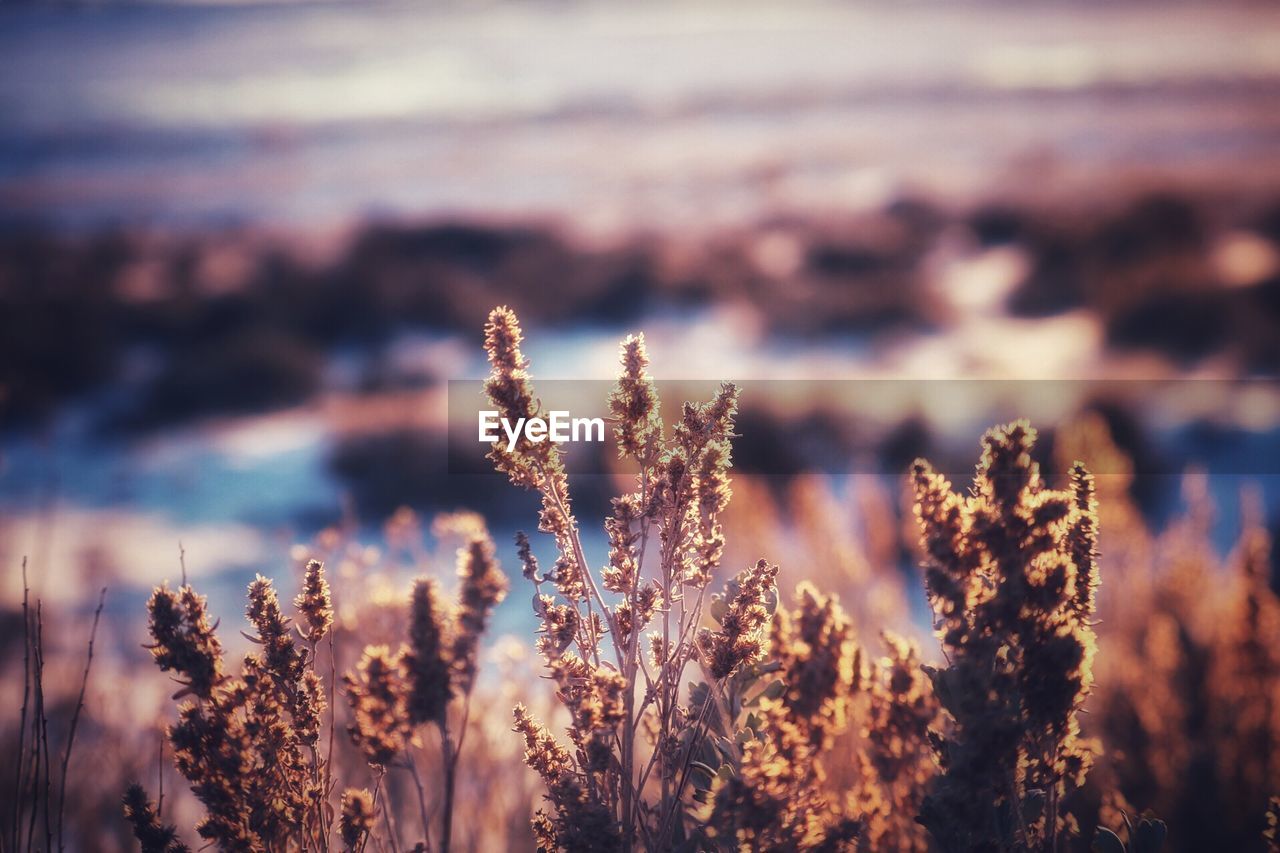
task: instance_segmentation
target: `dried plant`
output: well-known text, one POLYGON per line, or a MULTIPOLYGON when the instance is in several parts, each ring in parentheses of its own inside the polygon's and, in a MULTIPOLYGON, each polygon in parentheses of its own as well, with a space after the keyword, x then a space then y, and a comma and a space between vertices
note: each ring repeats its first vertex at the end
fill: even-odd
POLYGON ((51 752, 58 755, 48 728, 53 713, 47 687, 44 604, 38 596, 32 611, 27 574, 27 563, 24 558, 21 570, 23 590, 21 610, 22 628, 22 693, 15 747, 11 756, 13 780, 10 798, 0 817, 0 850, 66 850, 66 823, 67 789, 74 747, 94 657, 94 648, 107 590, 102 588, 92 619, 83 671, 78 682, 78 691, 61 752, 60 773, 55 773, 51 752), (55 799, 55 777, 57 781, 57 795, 55 799))
MULTIPOLYGON (((1186 477, 1187 512, 1164 533, 1151 532, 1131 494, 1134 467, 1095 417, 1054 433, 1063 480, 1048 488, 1032 458, 1036 433, 1022 421, 988 432, 972 491, 962 494, 922 462, 909 479, 938 645, 916 642, 895 508, 883 497, 860 504, 873 520, 858 531, 847 510, 857 497, 814 475, 778 487, 740 478, 731 515, 729 478, 738 392, 731 386, 664 423, 642 338, 626 338, 609 407, 625 485, 604 514, 601 559, 589 561, 560 451, 551 441, 494 445, 494 466, 541 499, 539 526, 555 547, 549 559, 520 533, 514 551, 535 598, 536 650, 549 690, 539 691, 524 678, 531 652, 510 636, 486 653, 485 635, 508 586, 482 518, 463 512, 438 517, 429 529, 442 548, 426 547, 417 515, 402 509, 386 523, 387 558, 335 528, 295 554, 304 570, 288 615, 271 580, 258 576, 247 590, 248 655, 231 663, 206 601, 189 586, 156 588, 148 602, 151 658, 177 681, 177 717, 166 730, 174 764, 191 786, 152 801, 140 785, 127 786, 119 832, 131 832, 144 851, 184 851, 186 815, 201 805, 198 836, 225 851, 519 849, 532 841, 545 850, 928 850, 993 851, 1277 849, 1280 724, 1280 601, 1271 584, 1271 536, 1248 499, 1238 546, 1224 557, 1212 545, 1212 500, 1203 475, 1186 477), (430 570, 440 553, 453 554, 456 583, 430 570), (1074 458, 1102 467, 1098 483, 1074 458), (782 569, 757 555, 786 553, 782 569), (1100 553, 1109 583, 1099 595, 1100 553), (335 609, 330 578, 344 601, 335 609)), ((86 696, 97 617, 87 658, 50 666, 48 607, 23 606, 24 689, 0 849, 78 849, 90 843, 72 749, 97 748, 107 726, 86 696)), ((541 414, 514 314, 498 308, 486 328, 490 401, 509 419, 541 414)))
MULTIPOLYGON (((852 627, 835 597, 825 597, 805 583, 796 592, 794 610, 779 609, 774 619, 768 663, 739 671, 719 704, 721 723, 712 742, 715 752, 700 757, 699 768, 716 768, 704 797, 705 837, 710 846, 731 850, 828 850, 850 848, 864 828, 861 820, 842 811, 843 802, 826 791, 824 756, 834 737, 847 728, 851 695, 861 686, 861 654, 852 638, 852 627)), ((731 626, 736 622, 733 600, 720 611, 731 626)))
MULTIPOLYGON (((706 591, 726 547, 720 519, 730 497, 728 474, 737 391, 727 384, 708 404, 688 404, 667 437, 642 338, 628 337, 620 347, 621 372, 610 402, 619 454, 638 467, 634 490, 615 499, 604 527, 610 547, 608 562, 595 573, 586 561, 559 451, 552 443, 531 443, 511 449, 496 442, 489 457, 516 484, 539 491, 543 506, 540 529, 552 535, 558 548, 555 566, 543 576, 524 534, 516 540, 526 576, 536 585, 535 609, 543 624, 539 648, 571 720, 565 747, 523 708, 516 709, 516 728, 526 740, 526 761, 546 783, 551 808, 534 819, 534 832, 543 849, 665 849, 689 846, 734 849, 840 849, 852 846, 863 824, 843 811, 844 800, 824 790, 821 754, 848 725, 848 709, 861 665, 850 625, 837 603, 807 586, 798 590, 797 610, 775 622, 777 567, 761 559, 708 600, 706 591), (684 690, 684 673, 693 663, 704 677, 684 690), (645 655, 639 637, 655 618, 645 655)), ((491 403, 509 420, 539 416, 515 316, 497 308, 486 327, 486 347, 493 370, 486 386, 491 403)))
POLYGON ((272 582, 260 576, 249 585, 247 615, 257 634, 246 636, 260 649, 245 655, 240 676, 224 675, 222 647, 209 618, 205 598, 186 585, 176 593, 165 586, 155 589, 149 603, 152 655, 161 669, 176 672, 183 687, 176 697, 189 697, 178 708, 178 722, 167 731, 177 767, 207 811, 196 829, 199 835, 227 850, 284 849, 291 844, 327 849, 329 834, 327 791, 322 779, 327 764, 315 748, 324 699, 314 667, 314 656, 297 645, 289 619, 283 615, 272 582))
POLYGON ((1280 599, 1268 584, 1270 544, 1254 500, 1244 495, 1241 536, 1231 555, 1219 557, 1211 541, 1213 508, 1204 475, 1192 472, 1183 478, 1184 514, 1157 536, 1148 531, 1130 497, 1132 463, 1114 443, 1104 423, 1093 418, 1065 435, 1073 451, 1101 461, 1107 476, 1099 477, 1100 541, 1108 563, 1108 594, 1100 599, 1101 652, 1096 661, 1097 686, 1084 725, 1109 748, 1082 794, 1099 813, 1095 823, 1121 833, 1124 815, 1150 810, 1168 820, 1171 846, 1183 849, 1255 849, 1265 828, 1268 797, 1274 793, 1280 743, 1280 674, 1275 650, 1280 647, 1280 599))
POLYGON ((1244 529, 1234 557, 1236 584, 1228 602, 1230 614, 1215 633, 1217 650, 1208 671, 1208 688, 1219 702, 1209 723, 1218 729, 1217 775, 1224 789, 1223 809, 1233 825, 1256 820, 1264 806, 1262 799, 1280 783, 1280 646, 1280 601, 1270 588, 1271 538, 1253 513, 1247 513, 1244 529))
MULTIPOLYGON (((168 733, 177 767, 206 811, 196 833, 227 850, 284 850, 329 849, 335 828, 348 847, 364 849, 380 811, 387 825, 387 844, 399 846, 393 819, 385 804, 391 793, 383 778, 387 769, 404 768, 417 786, 423 844, 449 850, 459 757, 468 726, 470 697, 476 681, 480 643, 492 611, 505 595, 507 582, 495 560, 493 543, 474 515, 440 520, 441 533, 464 535, 465 545, 457 551, 458 603, 447 601, 432 578, 417 579, 409 600, 406 641, 394 653, 388 645, 365 645, 356 671, 342 677, 350 711, 349 735, 362 758, 375 772, 374 794, 356 787, 345 790, 337 816, 330 799, 335 788, 332 710, 328 719, 329 740, 323 740, 332 687, 317 668, 321 641, 328 640, 330 673, 335 669, 335 611, 322 562, 307 561, 301 590, 294 600, 299 624, 284 615, 272 581, 260 576, 249 585, 246 615, 255 632, 245 635, 257 648, 244 658, 238 676, 228 673, 216 624, 209 616, 205 598, 186 585, 175 593, 167 585, 156 588, 149 602, 152 657, 161 669, 173 673, 181 688, 174 697, 184 700, 168 733), (441 740, 439 832, 432 833, 426 791, 415 758, 425 723, 438 728, 441 740), (455 699, 462 708, 450 713, 455 699)), ((131 822, 156 838, 143 793, 131 791, 127 807, 131 822)))
POLYGON ((1031 455, 1036 433, 1024 420, 987 432, 971 496, 955 495, 949 482, 920 460, 913 469, 917 511, 928 559, 927 585, 948 666, 928 671, 952 725, 935 739, 942 773, 935 791, 924 800, 920 818, 941 848, 948 850, 1056 850, 1059 836, 1074 825, 1061 806, 1064 798, 1083 784, 1097 748, 1080 736, 1078 713, 1091 687, 1095 636, 1091 623, 1097 579, 1095 503, 1092 478, 1078 462, 1072 468, 1069 490, 1046 489, 1031 455))
POLYGON ((340 836, 350 850, 361 850, 366 839, 373 828, 376 808, 373 796, 366 789, 353 789, 345 790, 341 798, 340 827, 340 836))
POLYGON ((919 649, 905 639, 886 631, 881 638, 887 654, 870 662, 855 709, 861 720, 861 728, 847 758, 856 772, 849 783, 851 808, 861 815, 864 823, 863 841, 867 850, 891 849, 922 851, 929 849, 926 830, 916 819, 938 771, 929 732, 939 725, 940 706, 921 661, 919 649))
POLYGON ((413 748, 418 745, 417 728, 428 723, 438 730, 442 750, 441 775, 443 794, 439 832, 436 836, 440 851, 448 851, 452 843, 454 803, 460 753, 470 720, 470 699, 476 678, 479 644, 494 607, 505 597, 508 583, 496 562, 494 546, 482 524, 473 515, 440 522, 465 534, 466 544, 457 551, 457 570, 460 586, 458 603, 448 602, 430 577, 415 580, 410 602, 407 640, 394 655, 387 646, 366 646, 356 675, 343 678, 355 720, 348 731, 380 779, 386 767, 401 767, 409 771, 417 788, 423 843, 430 846, 432 836, 426 796, 413 748), (454 699, 460 700, 461 709, 451 721, 450 706, 454 699))
MULTIPOLYGON (((595 573, 586 558, 559 448, 552 442, 494 443, 489 458, 514 484, 538 491, 543 502, 539 529, 555 538, 557 560, 547 575, 540 574, 525 537, 517 540, 526 575, 536 586, 535 608, 543 626, 539 649, 572 721, 567 748, 518 707, 515 721, 527 744, 526 760, 546 782, 551 811, 541 812, 533 824, 541 847, 576 849, 661 849, 682 843, 691 835, 691 762, 714 733, 713 723, 735 673, 758 662, 766 649, 777 569, 763 561, 742 574, 722 603, 718 630, 701 626, 709 586, 725 547, 720 517, 730 497, 728 473, 738 390, 726 384, 708 404, 686 404, 669 437, 662 421, 642 337, 628 337, 620 347, 621 374, 609 401, 620 456, 638 466, 634 490, 615 499, 605 529, 610 547, 608 562, 595 573), (690 662, 704 670, 707 687, 686 695, 682 686, 690 662), (645 654, 641 636, 656 619, 645 654), (637 738, 642 731, 647 737, 647 757, 637 738), (583 826, 593 827, 590 838, 582 837, 583 826)), ((521 344, 522 333, 513 312, 501 307, 490 314, 484 341, 492 371, 485 388, 491 404, 510 422, 540 415, 521 344)))
POLYGON ((124 813, 141 847, 142 853, 189 853, 189 848, 178 840, 175 827, 162 824, 159 819, 157 807, 150 801, 142 787, 136 783, 128 787, 124 799, 124 813))

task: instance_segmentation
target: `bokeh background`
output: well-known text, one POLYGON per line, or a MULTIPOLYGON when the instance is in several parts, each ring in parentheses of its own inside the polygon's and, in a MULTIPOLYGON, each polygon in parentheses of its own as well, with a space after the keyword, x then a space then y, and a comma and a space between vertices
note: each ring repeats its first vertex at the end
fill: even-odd
MULTIPOLYGON (((753 502, 783 502, 803 472, 822 471, 834 492, 881 497, 830 502, 902 579, 919 637, 928 629, 898 495, 898 474, 917 453, 967 471, 986 421, 1048 401, 1043 448, 1051 461, 1057 424, 1094 411, 1137 468, 1111 468, 1152 528, 1168 525, 1185 507, 1180 475, 1202 469, 1215 511, 1204 535, 1224 555, 1248 516, 1273 530, 1280 515, 1280 396, 1274 381, 1280 354, 1280 6, 1229 2, 545 2, 460 3, 17 3, 0 8, 0 553, 6 650, 19 646, 20 563, 75 651, 100 587, 109 586, 97 700, 127 717, 156 719, 168 685, 158 673, 127 675, 144 661, 141 609, 151 585, 186 574, 231 624, 255 572, 290 577, 308 549, 338 552, 347 580, 386 595, 419 567, 388 560, 412 518, 463 507, 485 513, 499 543, 533 522, 532 503, 497 479, 450 470, 448 381, 482 378, 481 327, 490 307, 509 303, 523 319, 536 378, 608 380, 622 334, 645 331, 658 379, 748 382, 736 463, 753 502), (936 395, 928 382, 971 382, 936 395)), ((534 624, 509 551, 517 591, 501 609, 495 636, 519 635, 534 624)), ((613 487, 600 466, 580 487, 586 527, 613 487)))

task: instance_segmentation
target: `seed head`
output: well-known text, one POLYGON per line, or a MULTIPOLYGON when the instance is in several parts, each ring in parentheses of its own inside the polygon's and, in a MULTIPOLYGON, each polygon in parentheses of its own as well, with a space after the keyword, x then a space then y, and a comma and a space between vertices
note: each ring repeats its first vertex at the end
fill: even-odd
POLYGON ((140 784, 134 783, 129 786, 124 797, 124 815, 131 825, 135 836, 141 845, 142 853, 189 853, 189 848, 177 840, 175 828, 161 823, 155 807, 140 784))
POLYGON ((515 538, 518 556, 521 562, 523 576, 536 584, 541 583, 544 579, 539 574, 539 565, 537 559, 533 554, 528 536, 522 531, 517 531, 515 538))
POLYGON ((295 606, 301 614, 306 625, 306 637, 311 642, 317 642, 326 634, 333 624, 333 610, 328 581, 325 577, 324 565, 320 560, 309 560, 306 568, 302 590, 294 601, 295 606))
POLYGON ((348 788, 341 796, 340 834, 343 840, 351 850, 358 849, 363 839, 373 828, 375 813, 373 797, 367 789, 348 788))
POLYGON ((726 602, 724 612, 720 618, 721 630, 715 632, 705 628, 699 635, 699 647, 712 676, 717 679, 727 678, 743 665, 757 662, 763 655, 765 647, 765 631, 776 605, 776 578, 779 568, 761 559, 755 566, 742 572, 728 588, 722 600, 726 602))
POLYGON ((657 450, 657 445, 661 438, 662 427, 658 405, 658 397, 651 378, 647 372, 649 361, 645 347, 643 335, 627 336, 620 346, 621 369, 616 386, 609 399, 610 411, 617 424, 615 431, 620 456, 650 461, 657 450))
POLYGON ((784 685, 782 700, 791 716, 811 732, 811 739, 815 746, 822 747, 827 736, 839 733, 846 725, 849 697, 853 687, 859 654, 853 639, 852 626, 834 596, 823 596, 807 581, 796 589, 794 610, 780 609, 773 620, 772 657, 779 662, 784 685))
POLYGON ((353 741, 362 751, 368 763, 372 765, 385 766, 404 748, 410 733, 408 716, 403 697, 403 674, 400 655, 393 656, 386 645, 365 647, 356 676, 348 674, 344 679, 354 719, 349 731, 353 741))
POLYGON ((166 584, 155 589, 148 604, 150 632, 154 642, 150 647, 153 658, 163 671, 176 671, 185 681, 187 691, 202 698, 209 698, 215 685, 223 678, 221 645, 209 620, 205 597, 196 594, 190 586, 184 586, 175 595, 166 584))
POLYGON ((410 721, 415 724, 443 720, 452 692, 450 684, 450 664, 446 654, 448 647, 448 618, 436 582, 427 578, 421 578, 414 583, 411 602, 408 646, 403 655, 404 665, 408 686, 407 706, 410 721))
POLYGON ((458 574, 461 580, 460 598, 451 653, 452 664, 458 692, 464 695, 469 693, 474 682, 477 666, 476 660, 480 637, 485 631, 493 608, 502 601, 508 588, 508 581, 497 564, 493 542, 486 534, 474 536, 467 545, 458 551, 458 574))
MULTIPOLYGON (((937 739, 945 770, 935 792, 921 803, 921 820, 943 848, 975 840, 1006 847, 1000 837, 992 837, 992 819, 1010 796, 1023 801, 1030 791, 1053 791, 1053 803, 1081 785, 1096 750, 1079 736, 1077 714, 1092 685, 1095 638, 1091 623, 1096 583, 1096 517, 1092 479, 1078 462, 1072 469, 1069 490, 1046 490, 1031 454, 1036 432, 1023 420, 986 433, 971 495, 959 496, 923 462, 913 468, 917 516, 928 561, 926 583, 949 664, 945 670, 929 670, 936 692, 954 722, 947 737, 937 739)), ((1062 817, 1049 813, 1028 830, 1037 846, 1056 834, 1062 817)))
POLYGON ((246 615, 258 632, 256 640, 262 647, 265 667, 282 685, 293 685, 301 675, 304 664, 304 658, 295 645, 289 621, 282 613, 271 579, 258 575, 249 587, 246 615))

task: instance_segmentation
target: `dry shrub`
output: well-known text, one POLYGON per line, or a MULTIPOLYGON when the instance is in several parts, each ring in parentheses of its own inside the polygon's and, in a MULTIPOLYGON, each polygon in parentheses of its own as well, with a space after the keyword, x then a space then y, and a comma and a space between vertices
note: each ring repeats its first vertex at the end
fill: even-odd
MULTIPOLYGON (((161 669, 174 672, 183 687, 174 698, 187 698, 168 733, 177 766, 206 810, 196 832, 225 850, 329 849, 334 831, 350 849, 365 849, 378 811, 388 768, 407 769, 417 786, 423 844, 435 837, 442 850, 450 847, 454 797, 463 737, 466 733, 480 643, 492 610, 505 594, 507 583, 496 562, 493 545, 482 525, 472 524, 458 553, 459 601, 446 601, 433 580, 420 577, 411 592, 406 641, 394 652, 386 645, 366 645, 356 671, 342 678, 351 713, 350 738, 374 773, 373 792, 352 786, 343 793, 336 828, 331 799, 338 782, 334 774, 333 720, 330 716, 328 745, 321 742, 327 700, 324 674, 317 666, 321 641, 328 638, 329 670, 337 669, 332 634, 334 611, 322 562, 310 560, 295 605, 300 618, 297 627, 283 612, 271 581, 260 576, 249 586, 247 616, 257 633, 246 636, 260 649, 245 655, 239 676, 227 674, 220 641, 203 599, 189 585, 174 593, 166 585, 156 589, 149 604, 152 655, 161 669), (441 745, 442 801, 438 834, 433 831, 415 753, 421 744, 420 727, 429 724, 438 729, 441 745)), ((132 790, 126 807, 138 838, 148 845, 163 835, 141 789, 132 790)), ((399 834, 389 810, 383 808, 388 843, 397 847, 399 834)))
POLYGON ((1060 832, 1074 829, 1074 821, 1061 810, 1063 798, 1083 784, 1098 747, 1081 738, 1077 714, 1092 685, 1094 591, 1098 581, 1096 550, 1097 525, 1092 478, 1080 463, 1073 465, 1069 490, 1045 489, 1031 455, 1036 432, 1024 421, 988 431, 971 495, 961 497, 922 461, 913 466, 917 508, 929 561, 926 580, 948 666, 929 670, 935 690, 952 723, 935 741, 942 773, 937 789, 923 803, 920 819, 944 850, 1057 849, 1060 832))
POLYGON ((1100 478, 1101 546, 1108 562, 1108 581, 1098 607, 1102 633, 1096 670, 1097 684, 1087 728, 1107 746, 1106 756, 1084 794, 1090 802, 1081 814, 1119 833, 1125 829, 1121 815, 1107 804, 1118 802, 1130 816, 1149 809, 1168 820, 1171 841, 1180 849, 1260 850, 1269 800, 1280 786, 1280 600, 1269 586, 1270 540, 1246 494, 1243 528, 1233 553, 1219 558, 1210 540, 1213 511, 1206 477, 1193 473, 1184 478, 1185 514, 1157 537, 1148 532, 1127 493, 1131 469, 1100 420, 1090 418, 1063 435, 1072 453, 1088 446, 1111 475, 1100 478))
MULTIPOLYGON (((144 851, 181 851, 192 797, 203 809, 197 835, 225 850, 410 849, 762 850, 1059 851, 1082 849, 1153 851, 1166 841, 1175 849, 1275 849, 1280 781, 1280 602, 1269 585, 1270 541, 1254 510, 1232 555, 1220 559, 1209 542, 1211 504, 1202 478, 1188 478, 1188 512, 1164 534, 1151 533, 1130 497, 1132 467, 1098 420, 1086 420, 1054 436, 1065 480, 1051 489, 1032 460, 1035 431, 1021 421, 988 431, 972 491, 962 494, 920 462, 909 478, 939 645, 913 642, 893 502, 865 491, 843 496, 818 477, 801 477, 775 496, 760 481, 738 480, 734 513, 728 511, 737 390, 730 386, 664 425, 641 337, 624 340, 611 411, 619 453, 635 475, 603 521, 609 555, 594 567, 587 557, 559 450, 549 442, 492 447, 496 468, 541 498, 540 528, 556 545, 550 565, 540 565, 523 533, 515 548, 540 624, 535 648, 554 696, 533 688, 524 647, 504 639, 496 667, 481 643, 507 584, 482 518, 464 512, 438 518, 430 533, 454 552, 456 584, 443 583, 416 515, 399 511, 386 525, 387 554, 355 546, 342 531, 327 531, 302 551, 326 560, 307 561, 290 616, 270 580, 259 577, 248 588, 249 654, 232 666, 204 599, 190 587, 155 589, 149 605, 153 661, 179 680, 177 720, 168 729, 173 761, 192 789, 152 801, 141 787, 128 787, 123 813, 144 851), (418 578, 406 593, 395 579, 407 573, 418 578), (1102 472, 1095 482, 1076 457, 1102 472)), ((515 315, 499 308, 485 327, 491 402, 509 419, 540 414, 515 315)), ((61 833, 61 799, 77 840, 90 837, 73 778, 67 796, 50 795, 51 761, 41 756, 36 785, 25 762, 12 813, 23 818, 23 850, 61 833)), ((81 740, 98 751, 108 735, 91 724, 81 740)))

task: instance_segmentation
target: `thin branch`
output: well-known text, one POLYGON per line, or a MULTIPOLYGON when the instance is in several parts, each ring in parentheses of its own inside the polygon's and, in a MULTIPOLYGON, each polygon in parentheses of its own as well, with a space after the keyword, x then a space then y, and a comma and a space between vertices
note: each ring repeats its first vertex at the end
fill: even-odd
POLYGON ((425 788, 423 784, 413 756, 407 748, 405 752, 406 765, 410 772, 417 789, 421 823, 426 846, 430 849, 430 821, 426 804, 425 788))
POLYGON ((674 829, 674 821, 684 788, 687 783, 691 768, 691 760, 696 749, 700 744, 700 735, 705 732, 705 719, 713 698, 713 694, 719 687, 713 680, 709 680, 707 694, 694 725, 690 741, 681 762, 681 775, 664 817, 659 826, 659 843, 665 844, 667 837, 674 829))
MULTIPOLYGON (((377 774, 374 788, 372 802, 372 807, 376 813, 378 807, 382 789, 383 778, 386 770, 382 770, 377 774)), ((362 839, 357 853, 363 853, 373 832, 368 831, 362 839)), ((375 841, 375 846, 378 846, 375 841)))
POLYGON ((17 754, 12 812, 13 817, 11 849, 16 852, 21 844, 21 808, 23 784, 23 769, 25 754, 25 743, 28 706, 30 695, 30 638, 29 589, 27 579, 27 558, 23 557, 22 565, 23 597, 22 611, 23 615, 24 679, 17 754))
POLYGON ((162 728, 159 734, 159 748, 157 765, 158 787, 157 816, 162 817, 163 804, 164 800, 164 754, 165 734, 162 728))
POLYGON ((333 787, 332 776, 332 768, 334 757, 334 734, 336 726, 336 653, 334 639, 335 627, 331 627, 328 633, 328 642, 330 654, 329 729, 325 763, 324 782, 324 796, 323 809, 325 847, 329 850, 333 824, 333 812, 331 799, 333 787))
POLYGON ((106 587, 101 590, 98 605, 94 613, 89 640, 85 667, 75 710, 70 723, 67 742, 63 757, 59 790, 59 805, 57 826, 58 830, 58 851, 64 850, 64 820, 67 778, 70 758, 81 712, 83 708, 88 679, 93 658, 94 643, 102 611, 105 603, 106 587))
MULTIPOLYGON (((566 520, 567 528, 575 559, 586 582, 589 591, 594 597, 601 609, 611 636, 617 639, 618 633, 613 615, 604 601, 589 567, 576 521, 569 512, 553 482, 547 475, 545 468, 539 463, 539 471, 547 485, 547 491, 552 497, 558 510, 566 520)), ((615 641, 614 646, 618 664, 622 666, 621 651, 615 641)), ((587 600, 588 604, 588 614, 591 614, 590 594, 587 600)), ((598 655, 595 662, 599 664, 598 655)))
POLYGON ((449 734, 446 721, 440 724, 440 728, 445 776, 444 783, 445 787, 441 835, 441 853, 449 853, 451 843, 452 827, 452 815, 454 804, 456 777, 457 758, 460 753, 454 746, 449 734))
POLYGON ((392 790, 389 782, 386 791, 387 796, 384 801, 383 808, 383 815, 384 823, 388 836, 388 843, 392 853, 399 853, 400 848, 398 827, 393 815, 392 800, 392 790))
POLYGON ((45 851, 52 850, 53 844, 53 834, 51 810, 52 788, 52 775, 49 748, 48 721, 43 682, 44 664, 42 602, 37 598, 37 636, 36 653, 38 665, 37 695, 44 767, 44 818, 46 842, 45 851))

